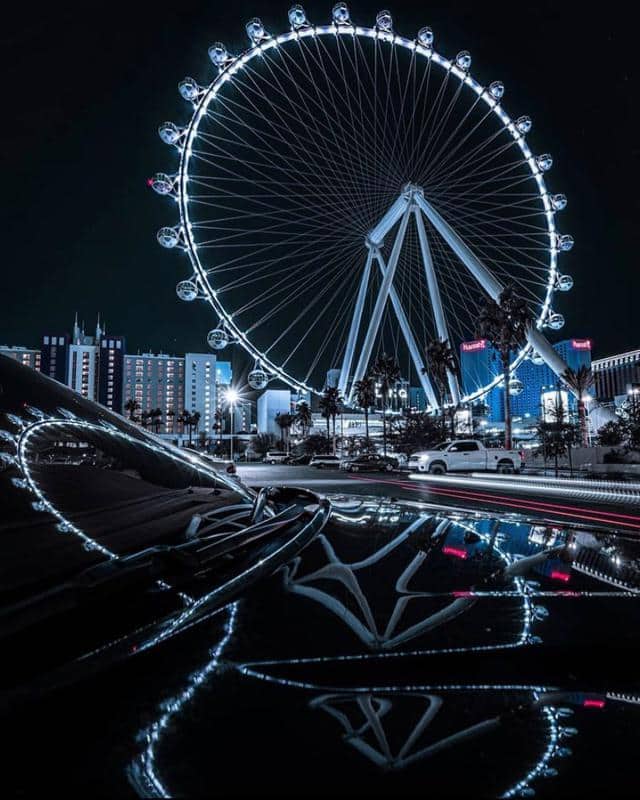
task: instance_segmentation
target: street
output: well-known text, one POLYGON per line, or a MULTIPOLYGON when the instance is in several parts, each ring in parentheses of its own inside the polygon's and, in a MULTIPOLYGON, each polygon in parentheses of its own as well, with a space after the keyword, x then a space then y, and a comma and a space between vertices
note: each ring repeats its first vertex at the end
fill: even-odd
POLYGON ((578 499, 547 498, 534 486, 523 484, 515 490, 509 486, 497 483, 490 488, 474 486, 474 479, 464 475, 447 477, 453 482, 444 485, 439 480, 415 480, 406 472, 384 473, 359 473, 355 475, 342 470, 330 468, 321 470, 306 466, 256 464, 238 465, 238 474, 246 484, 253 487, 291 485, 310 489, 321 494, 352 494, 411 500, 455 508, 465 511, 479 511, 521 514, 556 524, 568 523, 610 526, 640 533, 640 518, 636 508, 622 506, 618 504, 596 503, 586 496, 578 499))

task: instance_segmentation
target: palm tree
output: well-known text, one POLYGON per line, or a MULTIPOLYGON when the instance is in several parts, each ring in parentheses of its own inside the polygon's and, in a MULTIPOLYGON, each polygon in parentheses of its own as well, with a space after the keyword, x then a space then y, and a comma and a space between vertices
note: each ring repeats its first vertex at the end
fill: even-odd
MULTIPOLYGON (((438 338, 430 341, 426 347, 427 370, 433 377, 438 389, 440 400, 443 423, 447 414, 445 408, 447 397, 448 374, 457 374, 457 364, 454 352, 448 340, 442 340, 438 338)), ((455 437, 455 409, 451 406, 451 436, 455 437)))
POLYGON ((180 421, 182 425, 183 433, 186 426, 189 434, 189 444, 191 445, 192 418, 191 414, 188 410, 184 409, 179 418, 179 423, 180 421))
POLYGON ((191 432, 193 429, 197 435, 201 417, 201 413, 197 411, 190 415, 190 446, 191 444, 191 432))
POLYGON ((319 402, 322 416, 327 419, 327 438, 329 438, 329 419, 332 419, 333 429, 333 453, 335 456, 336 450, 336 431, 335 427, 337 415, 340 413, 340 408, 342 401, 339 390, 335 387, 326 387, 323 394, 319 402))
POLYGON ((492 299, 487 299, 479 314, 477 328, 477 336, 488 340, 491 346, 497 350, 501 362, 504 379, 505 431, 505 448, 510 450, 512 445, 511 422, 511 404, 509 392, 511 354, 520 347, 526 338, 527 330, 531 323, 531 313, 525 301, 518 296, 513 285, 509 284, 502 291, 497 302, 492 299))
POLYGON ((383 404, 383 452, 386 457, 387 451, 387 423, 386 414, 388 406, 388 400, 390 392, 400 378, 400 370, 398 364, 394 358, 383 353, 376 360, 371 369, 371 374, 380 386, 382 394, 383 404))
POLYGON ((280 429, 281 442, 285 442, 285 431, 286 435, 287 451, 288 451, 289 438, 288 433, 294 422, 294 418, 292 414, 288 413, 277 413, 275 419, 276 423, 280 429))
POLYGON ((176 415, 175 410, 169 409, 167 412, 167 418, 166 427, 168 431, 169 427, 171 429, 171 433, 175 433, 174 426, 174 419, 176 415))
POLYGON ((295 416, 295 422, 300 427, 303 439, 306 438, 308 430, 312 427, 313 419, 311 410, 308 404, 303 401, 298 405, 295 416))
POLYGON ((375 379, 371 374, 366 374, 362 380, 357 381, 354 385, 355 398, 358 405, 363 409, 365 418, 365 428, 367 443, 369 440, 369 412, 371 407, 375 405, 376 400, 375 379))
POLYGON ((162 413, 163 413, 161 408, 155 408, 150 411, 150 416, 152 428, 153 428, 155 433, 157 434, 162 423, 162 413))
POLYGON ((576 371, 569 367, 562 373, 562 378, 567 385, 575 394, 577 398, 578 416, 581 435, 582 447, 589 447, 588 429, 587 426, 585 402, 589 389, 594 385, 594 375, 590 367, 582 364, 576 371))
POLYGON ((137 422, 136 414, 136 410, 140 409, 140 405, 135 399, 131 398, 126 401, 124 408, 126 412, 127 410, 129 420, 133 422, 137 422))
POLYGON ((150 411, 143 411, 140 416, 140 422, 142 427, 146 430, 148 426, 150 421, 151 415, 150 411))

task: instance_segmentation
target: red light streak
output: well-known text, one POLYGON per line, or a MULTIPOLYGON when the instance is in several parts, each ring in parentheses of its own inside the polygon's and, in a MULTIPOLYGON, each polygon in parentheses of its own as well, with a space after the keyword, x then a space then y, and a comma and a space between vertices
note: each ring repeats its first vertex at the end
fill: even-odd
POLYGON ((596 708, 601 709, 605 707, 605 701, 598 699, 590 699, 588 698, 583 701, 583 707, 588 708, 596 708))
POLYGON ((451 555, 457 558, 466 559, 468 555, 467 551, 463 549, 460 549, 448 546, 444 546, 442 549, 442 552, 447 555, 451 555))
POLYGON ((554 570, 553 570, 550 577, 555 580, 560 580, 566 582, 570 581, 570 574, 554 570))

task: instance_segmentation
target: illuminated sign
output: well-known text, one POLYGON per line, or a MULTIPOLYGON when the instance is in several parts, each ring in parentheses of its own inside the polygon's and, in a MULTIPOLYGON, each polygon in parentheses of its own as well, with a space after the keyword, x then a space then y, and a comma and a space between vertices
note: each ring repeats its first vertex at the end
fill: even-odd
POLYGON ((543 410, 543 415, 544 421, 549 423, 556 422, 561 422, 566 419, 569 407, 569 395, 567 390, 553 390, 543 392, 541 397, 543 410))
POLYGON ((486 340, 482 339, 469 342, 464 342, 460 345, 463 352, 473 352, 483 350, 485 349, 487 344, 486 340))
POLYGON ((571 345, 574 350, 578 350, 589 351, 592 349, 592 343, 590 339, 571 339, 571 345))

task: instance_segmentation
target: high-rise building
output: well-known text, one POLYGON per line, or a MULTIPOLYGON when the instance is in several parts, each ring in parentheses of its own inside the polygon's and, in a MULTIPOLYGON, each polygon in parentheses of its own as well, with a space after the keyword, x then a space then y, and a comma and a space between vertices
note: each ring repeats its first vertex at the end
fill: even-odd
POLYGON ((280 436, 280 429, 277 424, 276 417, 279 414, 291 413, 291 393, 289 389, 267 389, 258 397, 257 406, 257 429, 259 433, 270 433, 280 436))
MULTIPOLYGON (((540 417, 542 408, 541 404, 544 392, 556 389, 560 380, 545 363, 536 363, 528 358, 523 361, 514 372, 511 379, 514 384, 519 383, 520 392, 510 396, 512 415, 535 419, 540 417)), ((501 365, 498 353, 485 339, 461 343, 460 358, 463 388, 466 394, 470 394, 482 386, 491 383, 501 372, 501 365)), ((582 366, 590 366, 592 343, 590 339, 578 339, 574 338, 561 341, 552 346, 569 367, 576 371, 582 366)), ((498 385, 481 400, 489 406, 489 420, 493 422, 504 422, 504 387, 498 385)), ((576 411, 576 399, 569 393, 569 410, 576 411)))
POLYGON ((70 338, 69 334, 53 334, 49 333, 42 336, 41 359, 41 372, 51 378, 63 384, 67 385, 68 381, 68 369, 70 338))
POLYGON ((0 355, 5 356, 17 361, 23 365, 31 368, 40 371, 41 367, 41 351, 20 346, 16 346, 0 345, 0 355))
POLYGON ((123 399, 124 363, 125 353, 125 337, 101 335, 98 356, 98 401, 109 409, 118 413, 122 413, 124 400, 123 399))
MULTIPOLYGON (((529 417, 536 419, 540 417, 542 408, 542 395, 546 392, 557 389, 561 383, 556 375, 545 363, 537 364, 527 358, 517 369, 514 376, 522 385, 521 393, 511 397, 511 408, 514 416, 529 417)), ((553 347, 570 369, 576 371, 582 366, 590 367, 591 363, 591 355, 592 343, 590 339, 578 339, 574 338, 557 342, 553 347)), ((577 402, 574 394, 568 393, 568 409, 575 414, 577 410, 577 402)))
POLYGON ((124 408, 129 400, 135 401, 138 406, 136 416, 159 408, 162 413, 159 419, 159 433, 176 434, 181 432, 182 428, 178 420, 185 407, 184 358, 161 354, 146 353, 135 355, 124 355, 123 407, 125 415, 130 413, 124 408))
POLYGON ((230 367, 226 361, 218 365, 215 355, 211 354, 185 353, 184 363, 184 408, 192 413, 200 412, 200 431, 211 432, 215 423, 215 414, 221 403, 220 390, 223 386, 228 386, 231 382, 230 367), (228 379, 229 383, 221 383, 228 379))
POLYGON ((595 380, 596 398, 601 401, 611 401, 620 396, 626 396, 631 389, 640 387, 640 349, 638 349, 592 361, 592 366, 595 380))

